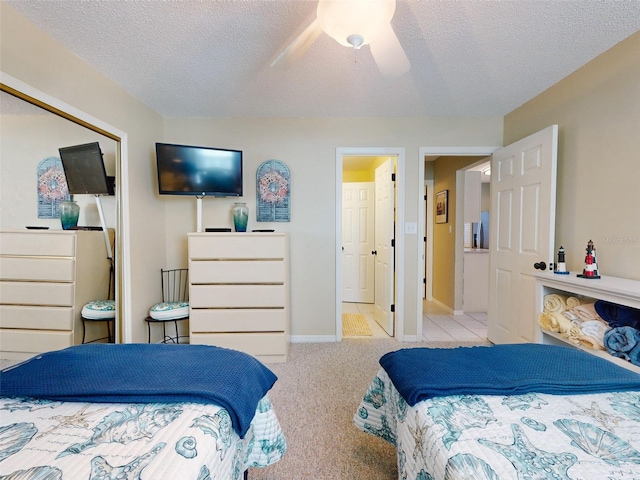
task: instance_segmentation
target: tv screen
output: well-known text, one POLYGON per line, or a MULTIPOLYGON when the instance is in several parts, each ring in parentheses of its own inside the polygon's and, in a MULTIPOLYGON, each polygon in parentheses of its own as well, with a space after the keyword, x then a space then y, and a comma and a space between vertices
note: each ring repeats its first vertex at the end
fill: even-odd
POLYGON ((174 195, 215 196, 219 197, 238 196, 243 196, 243 156, 242 151, 207 147, 180 145, 161 143, 156 143, 156 153, 159 194, 174 195))
POLYGON ((113 195, 113 184, 109 181, 105 170, 102 153, 98 142, 91 143, 67 147, 59 148, 59 152, 65 174, 69 192, 71 194, 113 195))

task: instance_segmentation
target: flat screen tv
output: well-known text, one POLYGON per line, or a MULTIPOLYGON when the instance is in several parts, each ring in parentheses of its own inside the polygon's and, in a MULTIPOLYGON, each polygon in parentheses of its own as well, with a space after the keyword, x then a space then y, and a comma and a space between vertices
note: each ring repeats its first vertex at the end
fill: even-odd
POLYGON ((159 194, 166 195, 182 195, 228 197, 239 197, 243 195, 243 151, 208 147, 181 145, 162 143, 156 143, 156 153, 159 194))
POLYGON ((102 153, 98 142, 59 148, 59 152, 65 174, 69 192, 71 194, 113 195, 113 182, 107 177, 104 165, 102 153))

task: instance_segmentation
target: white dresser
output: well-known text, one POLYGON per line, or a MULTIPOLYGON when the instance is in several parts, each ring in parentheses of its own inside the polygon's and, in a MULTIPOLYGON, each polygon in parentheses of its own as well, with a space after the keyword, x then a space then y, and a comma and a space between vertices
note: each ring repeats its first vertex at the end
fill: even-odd
MULTIPOLYGON (((551 294, 558 294, 566 296, 574 296, 591 301, 601 300, 638 309, 640 309, 640 281, 607 276, 603 276, 599 279, 586 279, 578 277, 573 273, 566 275, 561 275, 550 272, 542 272, 535 275, 537 288, 536 301, 536 309, 534 320, 537 324, 538 314, 543 311, 544 296, 551 294)), ((568 340, 557 333, 540 329, 540 343, 570 345, 606 359, 626 368, 640 373, 640 368, 623 359, 612 356, 608 352, 578 346, 568 340)))
MULTIPOLYGON (((89 301, 106 298, 108 292, 109 272, 109 263, 102 231, 61 231, 0 231, 0 357, 8 359, 26 359, 37 353, 65 348, 82 342, 82 321, 80 315, 82 307, 89 301)), ((89 326, 96 329, 105 328, 104 323, 89 326)), ((88 330, 86 338, 92 338, 92 332, 88 330)), ((93 336, 106 336, 100 333, 93 336)))
POLYGON ((287 362, 290 334, 289 254, 288 237, 283 233, 248 233, 188 233, 189 278, 190 286, 189 296, 190 308, 189 326, 190 332, 190 343, 214 345, 239 350, 252 355, 267 363, 287 362))

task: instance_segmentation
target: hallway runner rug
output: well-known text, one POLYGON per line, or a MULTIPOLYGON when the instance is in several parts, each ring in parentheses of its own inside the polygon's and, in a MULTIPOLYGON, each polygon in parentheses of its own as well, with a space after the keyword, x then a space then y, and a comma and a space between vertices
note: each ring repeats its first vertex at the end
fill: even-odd
POLYGON ((342 324, 343 336, 371 336, 372 332, 364 315, 359 313, 347 313, 342 315, 342 324))

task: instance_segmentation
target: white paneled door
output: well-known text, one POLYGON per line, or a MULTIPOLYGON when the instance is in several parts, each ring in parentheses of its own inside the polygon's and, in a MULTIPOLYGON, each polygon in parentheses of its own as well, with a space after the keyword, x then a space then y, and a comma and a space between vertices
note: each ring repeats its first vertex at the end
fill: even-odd
POLYGON ((392 176, 394 172, 394 159, 390 159, 375 169, 375 253, 375 294, 374 317, 376 321, 390 336, 394 336, 394 314, 391 308, 394 298, 394 253, 392 243, 395 236, 394 228, 395 206, 395 186, 392 176))
POLYGON ((547 265, 553 261, 555 228, 556 171, 558 132, 557 124, 543 130, 495 152, 491 162, 491 211, 493 217, 490 226, 490 275, 488 321, 488 339, 494 343, 509 343, 538 342, 540 334, 535 317, 535 282, 532 274, 536 272, 534 265, 544 261, 547 265))
POLYGON ((343 293, 342 298, 343 302, 368 303, 374 303, 374 257, 373 252, 375 248, 374 235, 374 229, 375 191, 373 182, 344 182, 343 187, 342 221, 343 293))

